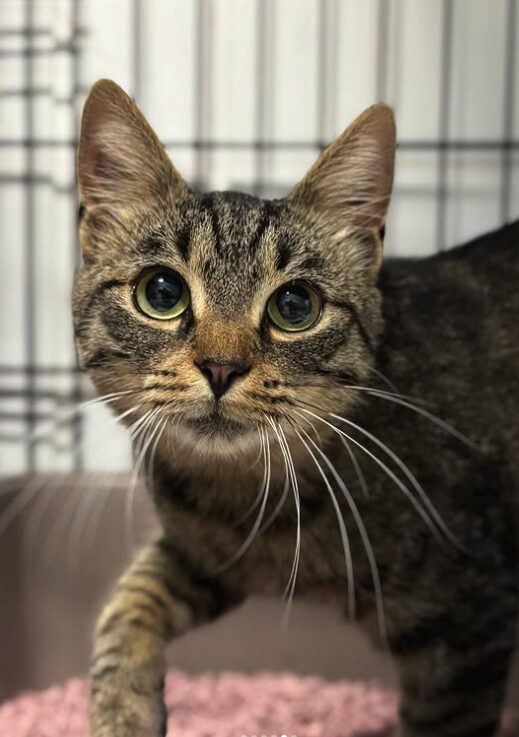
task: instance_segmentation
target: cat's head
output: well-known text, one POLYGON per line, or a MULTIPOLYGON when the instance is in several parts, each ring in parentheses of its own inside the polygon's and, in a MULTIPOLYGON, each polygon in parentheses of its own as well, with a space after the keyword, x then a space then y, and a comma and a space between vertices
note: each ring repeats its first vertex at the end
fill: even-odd
POLYGON ((83 214, 79 231, 84 260, 74 286, 75 333, 80 361, 101 394, 114 394, 113 404, 129 426, 139 422, 176 433, 179 443, 215 452, 247 445, 271 419, 281 420, 290 433, 289 417, 298 424, 302 407, 328 411, 347 408, 357 395, 346 386, 367 380, 381 327, 380 297, 375 283, 382 256, 382 232, 392 186, 395 144, 394 118, 389 107, 379 104, 368 109, 323 152, 302 181, 283 199, 270 201, 230 192, 203 194, 192 191, 172 164, 160 142, 132 100, 112 81, 99 81, 93 88, 84 107, 78 162, 79 188, 83 214))

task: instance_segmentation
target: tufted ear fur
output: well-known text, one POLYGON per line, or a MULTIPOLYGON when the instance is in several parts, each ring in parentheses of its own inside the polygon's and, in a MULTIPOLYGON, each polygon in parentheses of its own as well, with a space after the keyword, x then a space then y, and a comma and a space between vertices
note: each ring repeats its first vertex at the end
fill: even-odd
POLYGON ((116 84, 109 80, 100 80, 92 87, 83 109, 78 155, 78 180, 81 202, 86 214, 91 212, 120 218, 125 210, 165 196, 169 192, 176 190, 181 194, 187 191, 187 186, 173 166, 164 148, 133 100, 116 84))
POLYGON ((349 250, 352 258, 376 271, 381 259, 383 227, 392 189, 396 140, 395 124, 392 109, 384 104, 376 104, 366 110, 339 136, 327 147, 302 180, 288 196, 288 202, 311 213, 330 242, 342 244, 349 250))

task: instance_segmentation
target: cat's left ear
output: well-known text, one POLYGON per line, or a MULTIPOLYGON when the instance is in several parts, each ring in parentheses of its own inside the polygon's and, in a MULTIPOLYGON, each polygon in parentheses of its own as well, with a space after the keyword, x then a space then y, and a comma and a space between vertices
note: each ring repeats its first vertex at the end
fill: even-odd
POLYGON ((309 212, 328 241, 338 245, 343 244, 353 261, 375 272, 380 263, 382 248, 382 234, 393 182, 396 135, 394 116, 391 108, 384 104, 376 104, 366 110, 336 139, 324 151, 302 180, 292 191, 287 198, 290 203, 309 212))
POLYGON ((172 193, 182 195, 187 191, 187 186, 173 165, 153 130, 133 100, 112 80, 99 80, 92 88, 84 105, 78 152, 78 180, 81 202, 86 212, 102 210, 105 215, 119 217, 128 209, 155 201, 172 193))

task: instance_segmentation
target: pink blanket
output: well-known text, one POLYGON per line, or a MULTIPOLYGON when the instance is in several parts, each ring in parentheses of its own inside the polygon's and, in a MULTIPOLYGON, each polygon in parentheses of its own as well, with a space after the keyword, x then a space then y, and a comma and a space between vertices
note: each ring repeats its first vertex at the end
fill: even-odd
MULTIPOLYGON (((168 708, 175 715, 170 719, 168 737, 320 737, 390 737, 396 721, 397 704, 395 694, 372 685, 344 682, 331 683, 315 678, 268 673, 251 676, 231 673, 193 677, 177 672, 171 672, 166 681, 166 697, 168 708)), ((85 680, 73 680, 61 687, 55 687, 43 692, 26 694, 0 706, 0 736, 5 737, 88 737, 87 709, 88 689, 85 680)), ((502 737, 519 737, 519 715, 508 714, 504 720, 502 737)))

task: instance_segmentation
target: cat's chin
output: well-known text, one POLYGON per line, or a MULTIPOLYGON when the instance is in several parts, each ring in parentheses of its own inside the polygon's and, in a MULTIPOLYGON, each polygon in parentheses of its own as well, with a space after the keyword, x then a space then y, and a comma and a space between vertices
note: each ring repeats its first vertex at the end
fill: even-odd
POLYGON ((177 443, 196 455, 205 456, 235 457, 240 454, 247 454, 252 449, 257 448, 258 438, 257 430, 254 424, 225 416, 218 412, 213 412, 197 417, 184 417, 181 422, 172 429, 171 433, 177 443))
POLYGON ((229 439, 233 440, 238 436, 248 431, 251 427, 239 421, 223 416, 218 413, 213 413, 199 418, 189 418, 184 421, 184 425, 188 427, 197 435, 204 438, 229 439))

